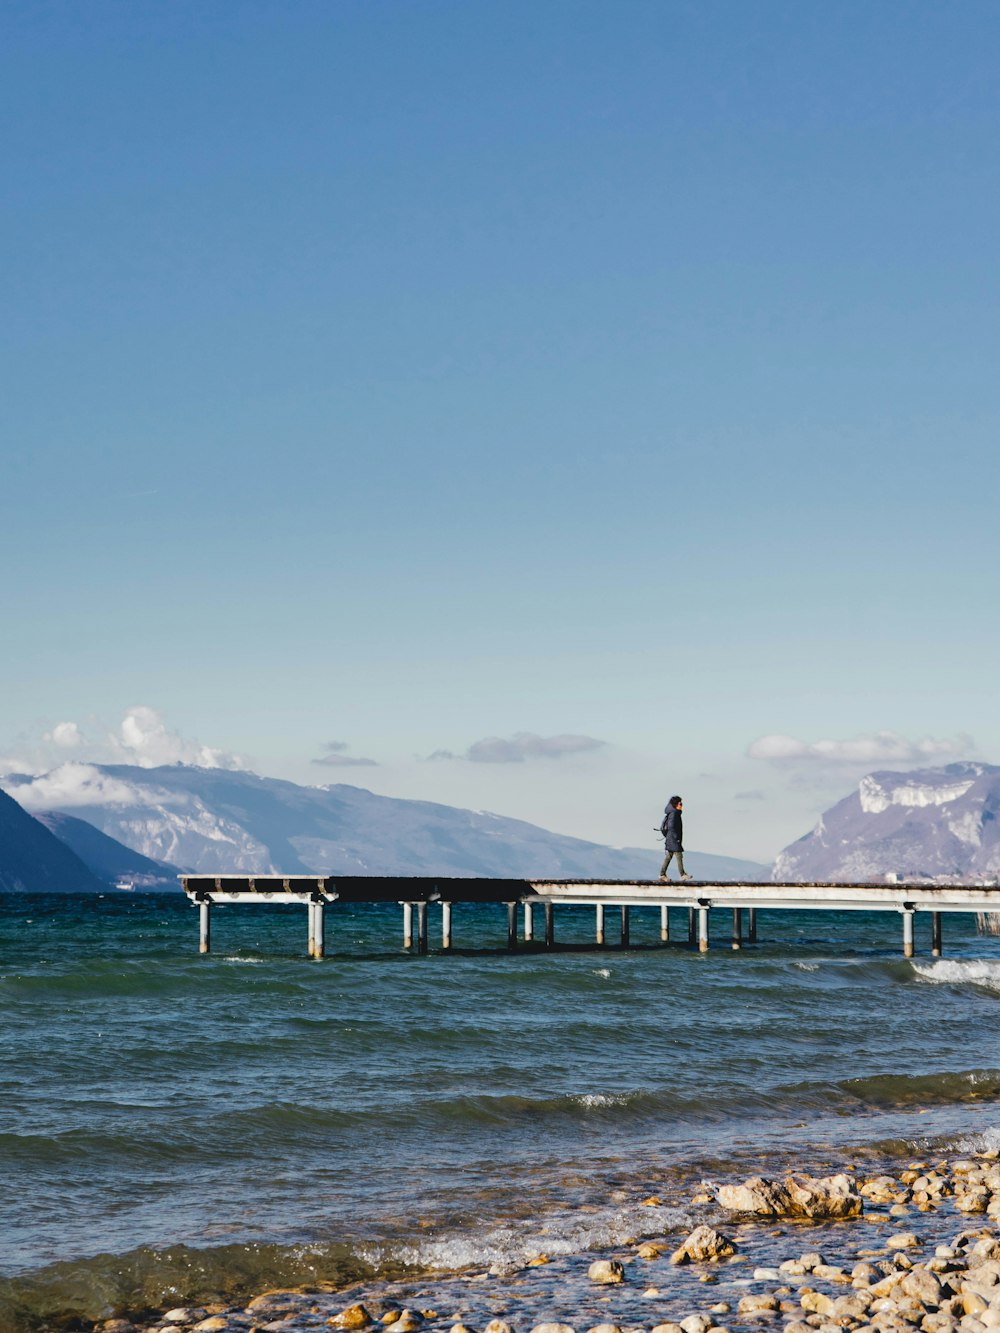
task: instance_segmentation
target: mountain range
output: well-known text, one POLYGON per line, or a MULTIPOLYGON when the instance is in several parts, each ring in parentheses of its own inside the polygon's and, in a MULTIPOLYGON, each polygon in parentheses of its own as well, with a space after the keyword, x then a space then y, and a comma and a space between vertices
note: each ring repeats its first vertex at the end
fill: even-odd
POLYGON ((773 880, 790 882, 840 882, 880 880, 890 873, 907 880, 978 881, 995 879, 1000 873, 1000 767, 964 761, 941 767, 903 772, 875 772, 861 779, 857 789, 823 814, 812 831, 785 849, 775 861, 773 880))
MULTIPOLYGON (((147 768, 135 766, 67 764, 45 775, 13 774, 3 779, 3 786, 80 855, 105 882, 123 875, 142 885, 184 870, 202 873, 397 874, 547 878, 654 878, 662 855, 651 827, 649 848, 615 848, 551 832, 523 821, 429 802, 388 798, 349 784, 309 787, 244 771, 176 765, 147 768)), ((766 877, 767 868, 755 862, 694 852, 686 860, 695 878, 724 880, 766 877)))

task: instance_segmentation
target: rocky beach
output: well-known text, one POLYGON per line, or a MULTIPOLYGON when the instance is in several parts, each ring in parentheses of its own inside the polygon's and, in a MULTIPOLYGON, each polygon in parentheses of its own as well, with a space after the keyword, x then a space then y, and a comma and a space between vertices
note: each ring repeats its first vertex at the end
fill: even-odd
MULTIPOLYGON (((407 1282, 359 1284, 339 1292, 323 1281, 259 1293, 245 1303, 176 1307, 154 1315, 96 1321, 100 1333, 298 1333, 320 1328, 425 1333, 704 1333, 773 1328, 789 1333, 984 1333, 1000 1325, 1000 1152, 994 1149, 963 1158, 914 1161, 891 1170, 850 1161, 841 1172, 821 1178, 802 1173, 701 1187, 686 1202, 692 1213, 712 1217, 686 1233, 634 1236, 603 1254, 583 1252, 555 1259, 541 1250, 518 1268, 422 1274, 407 1282)), ((684 1206, 684 1200, 653 1195, 638 1204, 652 1213, 684 1206)))

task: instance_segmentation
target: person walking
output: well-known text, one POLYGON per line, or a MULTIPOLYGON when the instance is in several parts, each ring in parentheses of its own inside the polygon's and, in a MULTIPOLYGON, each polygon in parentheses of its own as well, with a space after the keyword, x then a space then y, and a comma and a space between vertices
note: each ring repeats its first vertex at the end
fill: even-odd
POLYGON ((660 831, 665 841, 665 857, 660 873, 660 880, 668 880, 667 870, 672 859, 676 856, 680 880, 689 880, 693 877, 685 871, 683 857, 683 825, 682 814, 683 802, 681 796, 673 795, 665 808, 664 818, 661 824, 660 831))

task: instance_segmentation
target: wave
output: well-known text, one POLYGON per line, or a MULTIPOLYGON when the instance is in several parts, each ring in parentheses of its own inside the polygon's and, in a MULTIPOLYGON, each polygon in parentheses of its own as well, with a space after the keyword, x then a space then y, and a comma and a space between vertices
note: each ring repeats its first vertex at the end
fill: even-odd
POLYGON ((22 1333, 26 1329, 48 1326, 72 1327, 74 1322, 100 1320, 121 1312, 137 1316, 179 1303, 230 1302, 267 1287, 319 1283, 337 1287, 374 1277, 392 1278, 406 1275, 410 1267, 399 1259, 386 1258, 379 1268, 347 1245, 285 1246, 270 1244, 229 1245, 203 1249, 178 1244, 164 1249, 140 1248, 124 1255, 102 1254, 87 1259, 59 1262, 14 1278, 0 1279, 0 1333, 22 1333))
POLYGON ((637 1237, 679 1230, 692 1224, 688 1211, 675 1207, 611 1206, 589 1212, 547 1210, 541 1227, 537 1199, 525 1217, 498 1219, 485 1225, 476 1217, 466 1228, 449 1228, 436 1235, 401 1236, 395 1239, 287 1244, 271 1243, 235 1243, 199 1249, 182 1243, 162 1248, 142 1247, 121 1255, 106 1253, 78 1260, 57 1262, 13 1278, 0 1279, 0 1333, 23 1333, 27 1329, 56 1326, 67 1327, 123 1314, 148 1323, 156 1310, 177 1304, 235 1303, 268 1288, 307 1286, 331 1292, 361 1281, 400 1279, 422 1273, 453 1273, 476 1268, 499 1274, 522 1268, 542 1248, 550 1255, 566 1255, 618 1246, 637 1237))
POLYGON ((944 1071, 914 1075, 885 1074, 844 1080, 837 1085, 846 1093, 867 1105, 881 1109, 898 1109, 921 1105, 943 1105, 961 1102, 995 1100, 1000 1098, 1000 1068, 959 1071, 944 1071))
POLYGON ((948 960, 935 960, 930 964, 913 963, 913 969, 920 979, 930 983, 955 985, 970 984, 995 992, 1000 992, 1000 960, 948 960))

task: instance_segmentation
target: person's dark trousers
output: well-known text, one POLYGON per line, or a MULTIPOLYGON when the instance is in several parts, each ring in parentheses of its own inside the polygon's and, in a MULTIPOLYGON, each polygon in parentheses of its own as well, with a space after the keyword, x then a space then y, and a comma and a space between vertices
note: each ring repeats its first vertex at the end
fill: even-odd
POLYGON ((685 873, 682 851, 667 851, 665 857, 660 873, 660 877, 666 877, 668 868, 672 859, 676 856, 679 874, 682 879, 685 873))

